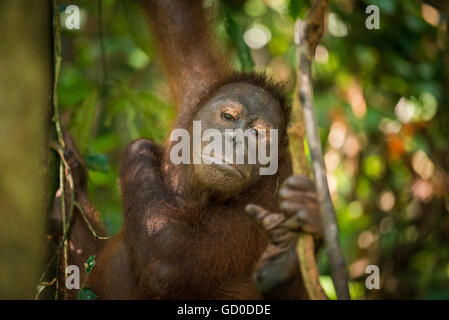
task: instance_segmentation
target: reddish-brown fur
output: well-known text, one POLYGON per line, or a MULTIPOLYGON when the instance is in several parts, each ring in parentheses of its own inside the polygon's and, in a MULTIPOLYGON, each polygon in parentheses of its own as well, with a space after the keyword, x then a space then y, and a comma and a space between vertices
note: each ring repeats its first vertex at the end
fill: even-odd
POLYGON ((256 203, 275 211, 277 200, 277 188, 289 172, 288 166, 284 166, 278 175, 272 176, 256 187, 233 200, 219 201, 194 201, 181 193, 170 190, 163 180, 163 175, 170 176, 170 172, 162 172, 160 162, 161 156, 157 147, 147 140, 140 139, 130 146, 125 155, 120 178, 125 216, 123 230, 98 256, 97 265, 89 279, 89 284, 101 298, 256 298, 260 297, 251 279, 255 265, 267 243, 266 237, 259 225, 244 213, 245 206, 250 202, 256 203), (124 291, 124 284, 133 289, 124 291))
MULTIPOLYGON (((202 103, 218 87, 226 83, 244 81, 260 86, 272 93, 282 107, 284 121, 280 133, 279 169, 276 175, 263 177, 249 190, 234 198, 223 200, 211 198, 207 191, 198 189, 187 165, 173 165, 168 158, 169 142, 162 148, 145 139, 139 139, 129 146, 123 158, 120 176, 124 215, 123 230, 101 249, 85 226, 76 221, 69 240, 75 242, 78 234, 85 238, 85 243, 75 243, 84 252, 75 259, 76 250, 71 250, 71 260, 80 266, 90 254, 97 252, 97 264, 86 282, 101 299, 146 299, 183 298, 252 299, 261 297, 255 286, 252 278, 255 266, 268 241, 260 225, 244 213, 247 203, 255 203, 273 212, 278 211, 278 191, 283 180, 292 173, 286 149, 287 145, 286 127, 288 116, 286 105, 277 87, 264 77, 251 74, 237 74, 232 72, 227 61, 217 48, 209 28, 205 11, 198 0, 167 1, 147 0, 144 5, 164 62, 179 110, 178 120, 175 127, 191 130, 192 120, 202 103)), ((280 297, 295 298, 303 297, 303 290, 299 276, 280 297)), ((96 214, 86 201, 82 201, 91 219, 96 220, 96 214)), ((85 199, 83 190, 76 195, 85 199)))

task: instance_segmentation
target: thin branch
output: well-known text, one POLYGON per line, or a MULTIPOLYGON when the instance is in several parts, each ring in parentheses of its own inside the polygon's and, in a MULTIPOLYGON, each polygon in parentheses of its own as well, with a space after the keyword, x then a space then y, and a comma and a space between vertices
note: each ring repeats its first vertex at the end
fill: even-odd
MULTIPOLYGON (((63 230, 66 230, 67 226, 66 215, 66 208, 65 191, 65 187, 64 164, 62 159, 60 159, 60 167, 59 174, 60 180, 61 202, 61 210, 63 230)), ((67 253, 67 240, 64 236, 62 241, 63 245, 62 247, 64 260, 63 261, 63 270, 66 270, 68 264, 67 253)), ((59 290, 60 256, 57 256, 57 268, 56 279, 57 279, 56 283, 57 289, 55 292, 55 300, 59 299, 58 298, 59 290)))
MULTIPOLYGON (((57 90, 61 64, 62 56, 60 33, 60 18, 58 6, 56 0, 53 0, 52 6, 53 20, 53 60, 54 66, 52 99, 53 111, 53 117, 52 119, 55 124, 56 133, 59 147, 61 150, 65 148, 65 143, 63 136, 60 122, 58 96, 57 90)), ((70 170, 60 155, 60 177, 61 203, 61 211, 63 223, 63 234, 66 235, 70 226, 67 222, 64 180, 64 171, 70 170)), ((60 248, 58 248, 57 255, 54 256, 42 275, 40 283, 46 274, 51 264, 55 258, 57 259, 55 300, 58 298, 59 290, 60 248)), ((58 247, 62 247, 64 255, 64 267, 68 264, 68 240, 63 235, 63 239, 58 247)), ((70 207, 69 216, 71 220, 73 209, 73 205, 71 202, 70 207)), ((43 289, 38 287, 37 299, 43 289)), ((72 198, 74 198, 74 190, 72 187, 72 198)))
MULTIPOLYGON (((315 254, 315 243, 312 235, 305 233, 300 233, 298 239, 296 250, 301 273, 305 288, 310 299, 315 300, 326 300, 327 297, 319 281, 319 274, 315 254)), ((304 150, 305 128, 301 103, 297 95, 294 95, 290 126, 288 130, 289 138, 290 152, 292 157, 293 171, 294 175, 310 175, 311 168, 308 166, 304 150)), ((299 91, 301 83, 300 74, 298 71, 295 91, 299 91)))
MULTIPOLYGON (((61 239, 55 252, 46 267, 40 278, 38 287, 38 291, 35 297, 36 301, 37 300, 42 290, 40 290, 39 285, 41 285, 46 282, 43 281, 43 280, 47 274, 51 266, 55 260, 55 259, 59 257, 61 252, 63 248, 64 242, 67 239, 69 228, 65 229, 64 229, 62 238, 61 239)), ((71 216, 68 217, 68 226, 70 226, 73 219, 73 213, 72 216, 71 216)), ((57 277, 55 277, 55 281, 51 281, 49 284, 59 283, 58 282, 57 277)), ((59 262, 57 265, 59 269, 59 262)))
MULTIPOLYGON (((67 230, 66 233, 70 229, 71 223, 68 223, 66 219, 65 196, 65 192, 64 179, 67 179, 69 183, 70 196, 69 211, 68 215, 72 218, 75 202, 75 190, 73 178, 70 167, 67 161, 64 156, 64 153, 62 147, 54 143, 49 144, 58 154, 62 162, 64 168, 64 172, 60 172, 60 183, 62 187, 61 198, 61 203, 63 223, 63 230, 67 230)), ((68 240, 66 236, 64 240, 63 251, 63 269, 65 270, 68 264, 68 240)), ((66 296, 66 291, 64 291, 64 295, 66 296)))
POLYGON ((84 210, 81 205, 77 202, 75 202, 75 205, 81 213, 83 218, 85 222, 92 234, 96 239, 102 240, 106 240, 111 238, 111 236, 101 236, 97 234, 97 233, 89 221, 86 215, 84 210))
POLYGON ((305 233, 301 233, 298 238, 296 250, 300 264, 299 264, 303 281, 310 300, 327 300, 327 297, 319 281, 319 274, 315 257, 315 248, 313 236, 305 233))
POLYGON ((63 137, 59 116, 59 112, 58 95, 57 90, 60 71, 62 56, 61 51, 60 28, 60 17, 57 2, 56 0, 53 0, 53 54, 54 66, 53 85, 52 100, 54 112, 53 117, 53 121, 55 124, 57 135, 58 141, 64 149, 65 143, 63 137))
POLYGON ((298 71, 299 89, 296 93, 303 109, 304 121, 306 129, 307 137, 312 159, 312 165, 320 208, 321 218, 324 231, 324 237, 331 266, 331 273, 338 299, 350 299, 347 276, 343 254, 339 244, 338 229, 336 216, 329 192, 326 174, 322 154, 320 141, 317 128, 317 124, 313 102, 313 93, 311 77, 311 71, 312 63, 316 46, 324 30, 324 21, 327 10, 328 0, 317 0, 310 11, 306 21, 298 20, 295 26, 295 41, 297 48, 299 66, 298 71))
MULTIPOLYGON (((35 299, 37 300, 44 288, 56 284, 57 289, 55 293, 55 300, 58 296, 59 282, 58 278, 59 274, 60 254, 66 247, 67 245, 68 234, 74 217, 74 207, 78 208, 90 231, 91 231, 95 238, 102 240, 110 239, 112 237, 98 235, 90 223, 83 209, 79 203, 74 200, 75 192, 71 192, 71 203, 69 211, 69 216, 64 225, 63 222, 63 235, 54 254, 50 260, 40 278, 35 299), (57 269, 55 278, 50 282, 43 281, 55 259, 57 259, 57 269)), ((61 159, 61 169, 66 165, 68 169, 68 163, 60 146, 55 143, 51 143, 49 146, 57 152, 61 159)), ((65 201, 64 182, 62 182, 59 191, 61 194, 61 209, 65 212, 65 201)), ((74 190, 73 178, 70 171, 66 172, 71 190, 74 190)))
MULTIPOLYGON (((68 234, 72 223, 75 204, 80 211, 90 230, 97 239, 108 239, 109 237, 98 236, 88 220, 83 210, 79 204, 75 202, 75 188, 72 173, 69 165, 64 156, 65 143, 60 122, 59 108, 57 90, 62 57, 61 49, 60 28, 60 19, 57 0, 53 0, 53 53, 54 67, 52 100, 53 108, 53 117, 52 119, 55 124, 57 135, 57 142, 50 143, 50 147, 58 153, 60 160, 60 166, 59 179, 60 184, 59 191, 61 195, 61 210, 63 234, 56 251, 50 260, 40 278, 35 299, 38 299, 44 288, 55 284, 56 288, 55 293, 55 299, 58 299, 59 289, 60 285, 59 281, 61 250, 63 253, 63 269, 65 270, 68 264, 68 234), (56 258, 56 277, 50 282, 43 281, 56 258), (66 193, 65 180, 67 180, 69 185, 70 195, 69 210, 67 215, 66 200, 66 193)), ((103 66, 103 81, 102 86, 104 91, 107 74, 107 67, 105 59, 105 55, 102 26, 102 5, 101 0, 99 0, 98 5, 100 24, 100 29, 99 33, 103 66)), ((64 291, 64 299, 68 292, 64 291)))

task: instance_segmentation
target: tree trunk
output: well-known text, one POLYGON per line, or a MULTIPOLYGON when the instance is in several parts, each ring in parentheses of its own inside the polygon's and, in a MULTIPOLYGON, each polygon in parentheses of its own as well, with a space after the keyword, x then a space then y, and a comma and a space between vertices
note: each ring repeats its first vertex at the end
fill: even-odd
POLYGON ((50 121, 52 82, 51 4, 49 0, 0 0, 0 33, 2 37, 0 48, 0 138, 2 146, 0 157, 0 299, 29 299, 33 298, 45 258, 45 248, 44 239, 46 211, 50 200, 45 198, 50 191, 42 187, 48 184, 49 175, 42 168, 48 168, 48 141, 46 133, 50 121))

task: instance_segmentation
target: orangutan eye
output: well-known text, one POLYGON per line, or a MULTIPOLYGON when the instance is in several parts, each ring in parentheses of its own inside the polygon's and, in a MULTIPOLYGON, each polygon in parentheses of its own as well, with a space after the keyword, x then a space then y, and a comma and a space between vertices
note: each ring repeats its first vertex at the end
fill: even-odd
POLYGON ((227 121, 235 121, 235 118, 231 115, 227 113, 223 112, 222 112, 221 116, 223 117, 221 118, 227 121))

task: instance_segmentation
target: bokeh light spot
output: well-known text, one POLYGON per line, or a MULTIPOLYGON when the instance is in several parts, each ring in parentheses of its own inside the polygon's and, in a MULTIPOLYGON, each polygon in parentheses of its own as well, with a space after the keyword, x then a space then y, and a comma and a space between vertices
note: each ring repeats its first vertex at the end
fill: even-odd
POLYGON ((243 37, 245 42, 250 48, 255 49, 259 49, 263 47, 270 41, 271 37, 271 32, 266 26, 259 24, 253 26, 245 32, 243 37))

